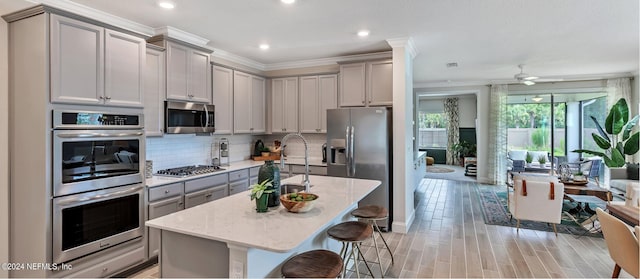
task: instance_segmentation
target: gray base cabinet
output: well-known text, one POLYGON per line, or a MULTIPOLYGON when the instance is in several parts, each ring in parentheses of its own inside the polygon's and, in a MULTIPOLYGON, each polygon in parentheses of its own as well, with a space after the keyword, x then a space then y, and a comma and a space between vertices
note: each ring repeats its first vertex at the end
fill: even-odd
MULTIPOLYGON (((148 208, 148 218, 153 219, 167 215, 184 209, 184 199, 183 194, 184 188, 184 184, 180 182, 162 186, 156 187, 149 189, 148 194, 149 203, 148 208)), ((156 257, 159 253, 160 241, 160 230, 152 228, 148 228, 148 258, 156 257)))

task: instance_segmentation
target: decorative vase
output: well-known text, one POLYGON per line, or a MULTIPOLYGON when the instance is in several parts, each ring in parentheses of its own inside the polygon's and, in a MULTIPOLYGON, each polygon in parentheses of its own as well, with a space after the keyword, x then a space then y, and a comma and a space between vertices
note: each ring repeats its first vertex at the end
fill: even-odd
POLYGON ((271 180, 272 186, 267 189, 275 190, 269 197, 268 207, 280 206, 280 199, 279 201, 280 191, 280 172, 279 167, 275 165, 273 160, 268 160, 260 167, 258 177, 258 183, 261 183, 266 180, 271 180))
POLYGON ((272 195, 269 193, 263 193, 260 198, 257 198, 256 201, 256 211, 259 212, 267 212, 268 210, 268 206, 269 197, 272 195))

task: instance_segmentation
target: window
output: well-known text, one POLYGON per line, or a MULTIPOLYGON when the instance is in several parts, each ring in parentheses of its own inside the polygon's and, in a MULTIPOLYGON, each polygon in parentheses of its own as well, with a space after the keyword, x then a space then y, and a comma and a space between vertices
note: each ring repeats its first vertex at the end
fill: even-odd
MULTIPOLYGON (((591 150, 601 150, 594 141, 592 136, 592 132, 598 134, 597 128, 595 123, 591 118, 591 116, 595 117, 599 123, 604 124, 607 113, 607 97, 602 97, 594 99, 585 101, 582 102, 582 137, 581 148, 591 150)), ((590 155, 584 154, 585 157, 590 155)))
POLYGON ((418 117, 419 131, 419 148, 440 149, 447 149, 447 139, 446 122, 444 113, 428 113, 420 110, 418 117))

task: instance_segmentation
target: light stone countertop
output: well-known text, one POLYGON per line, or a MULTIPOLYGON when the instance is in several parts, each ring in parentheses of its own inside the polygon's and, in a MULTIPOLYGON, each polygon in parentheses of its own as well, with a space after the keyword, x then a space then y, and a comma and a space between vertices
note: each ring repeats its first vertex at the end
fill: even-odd
MULTIPOLYGON (((246 247, 282 253, 294 249, 308 238, 326 228, 332 220, 339 216, 346 214, 351 207, 380 185, 381 181, 322 176, 310 176, 310 180, 313 185, 310 192, 320 195, 311 211, 304 213, 290 213, 282 205, 265 213, 256 213, 255 208, 255 201, 250 200, 248 192, 230 196, 145 222, 146 226, 246 247)), ((295 176, 282 182, 298 182, 302 176, 295 176)))
MULTIPOLYGON (((194 176, 182 177, 172 177, 153 175, 153 177, 145 180, 146 187, 154 187, 178 182, 182 182, 214 175, 216 175, 253 167, 258 167, 264 164, 264 161, 244 160, 243 161, 231 162, 229 166, 220 166, 226 170, 194 176)), ((304 166, 304 158, 293 157, 285 159, 285 164, 290 165, 300 165, 304 166)), ((309 158, 309 166, 326 166, 326 163, 321 162, 322 158, 309 158)), ((273 162, 279 165, 279 159, 273 162)))

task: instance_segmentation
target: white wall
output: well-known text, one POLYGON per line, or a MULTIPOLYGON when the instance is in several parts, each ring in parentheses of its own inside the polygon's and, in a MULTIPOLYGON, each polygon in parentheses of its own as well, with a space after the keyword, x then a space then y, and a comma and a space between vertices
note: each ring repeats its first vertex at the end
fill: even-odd
MULTIPOLYGON (((8 254, 9 248, 9 241, 8 237, 9 227, 9 179, 8 171, 9 167, 8 162, 8 88, 8 36, 7 23, 0 19, 0 263, 4 263, 9 262, 8 254)), ((4 278, 8 277, 8 272, 4 270, 0 269, 0 277, 4 278)))
MULTIPOLYGON (((630 102, 630 105, 631 115, 638 115, 640 112, 640 80, 639 75, 635 74, 634 79, 631 83, 632 90, 632 94, 630 102)), ((633 156, 633 161, 637 163, 640 162, 640 151, 633 156)), ((636 128, 636 130, 640 130, 639 128, 636 128)))
MULTIPOLYGON (((459 128, 475 128, 475 120, 477 116, 477 103, 475 95, 462 95, 458 96, 450 96, 458 98, 459 116, 459 128)), ((418 107, 420 111, 423 111, 431 113, 440 113, 444 111, 444 99, 448 97, 443 97, 441 98, 436 98, 420 99, 418 107)))

